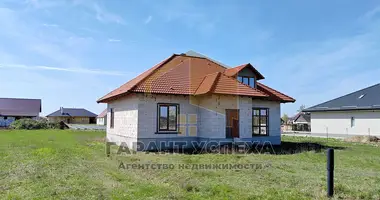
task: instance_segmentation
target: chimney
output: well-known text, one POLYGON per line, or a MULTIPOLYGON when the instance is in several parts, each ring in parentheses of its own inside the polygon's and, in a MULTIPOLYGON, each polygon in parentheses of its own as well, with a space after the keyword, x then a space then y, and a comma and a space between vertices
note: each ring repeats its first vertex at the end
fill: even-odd
POLYGON ((63 114, 63 107, 60 107, 60 112, 62 116, 63 114))

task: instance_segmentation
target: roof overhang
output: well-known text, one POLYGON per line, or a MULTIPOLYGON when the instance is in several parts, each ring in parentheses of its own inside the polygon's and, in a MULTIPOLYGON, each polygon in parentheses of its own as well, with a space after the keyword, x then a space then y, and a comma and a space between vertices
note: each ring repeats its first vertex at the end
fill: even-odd
POLYGON ((377 107, 349 107, 333 108, 329 108, 317 109, 319 108, 313 109, 306 109, 302 111, 304 112, 321 112, 338 111, 366 111, 373 110, 375 111, 380 110, 380 106, 375 106, 377 107))

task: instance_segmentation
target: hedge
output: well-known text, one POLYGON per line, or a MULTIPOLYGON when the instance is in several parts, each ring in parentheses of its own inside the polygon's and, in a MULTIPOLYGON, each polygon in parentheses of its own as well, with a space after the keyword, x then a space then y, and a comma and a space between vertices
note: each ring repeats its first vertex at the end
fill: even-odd
POLYGON ((58 122, 50 122, 47 120, 35 120, 27 118, 23 118, 25 119, 20 119, 15 121, 11 123, 10 128, 17 129, 25 129, 29 130, 40 129, 59 129, 60 127, 60 123, 58 122))

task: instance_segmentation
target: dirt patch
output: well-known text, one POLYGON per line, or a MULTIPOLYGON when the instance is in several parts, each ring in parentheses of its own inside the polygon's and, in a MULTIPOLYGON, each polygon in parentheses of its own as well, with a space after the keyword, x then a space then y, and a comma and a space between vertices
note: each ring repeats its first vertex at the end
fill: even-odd
POLYGON ((349 142, 368 143, 376 143, 380 142, 380 138, 379 138, 375 136, 352 136, 354 137, 345 138, 344 141, 349 142))
POLYGON ((98 138, 91 139, 91 141, 96 142, 105 142, 106 140, 106 138, 104 137, 96 137, 98 138))

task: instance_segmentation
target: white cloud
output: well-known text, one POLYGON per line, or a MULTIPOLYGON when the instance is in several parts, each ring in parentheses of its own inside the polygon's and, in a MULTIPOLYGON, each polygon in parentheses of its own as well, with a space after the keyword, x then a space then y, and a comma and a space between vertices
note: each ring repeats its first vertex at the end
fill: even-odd
POLYGON ((101 22, 108 23, 106 22, 111 22, 119 24, 125 24, 124 19, 120 16, 114 13, 108 11, 104 8, 99 6, 97 3, 93 3, 92 8, 95 11, 96 15, 96 19, 101 22))
POLYGON ((147 19, 145 19, 144 23, 147 24, 151 22, 152 18, 152 16, 148 16, 147 19))
POLYGON ((67 2, 60 0, 24 0, 23 3, 29 7, 31 7, 37 9, 44 9, 54 7, 61 6, 65 4, 67 2))
POLYGON ((126 75, 125 73, 114 71, 109 71, 96 69, 78 68, 62 68, 58 67, 42 66, 32 66, 16 64, 0 64, 0 68, 20 69, 31 70, 42 70, 53 71, 70 72, 75 73, 94 74, 104 75, 117 76, 121 76, 126 75))
POLYGON ((49 24, 46 23, 42 24, 42 26, 49 27, 57 27, 60 25, 54 24, 49 24))
POLYGON ((263 74, 269 74, 264 82, 269 82, 268 85, 296 98, 297 100, 295 104, 285 104, 283 107, 285 112, 289 114, 293 113, 300 105, 304 104, 308 107, 346 94, 369 86, 380 82, 378 78, 380 66, 378 60, 380 40, 380 25, 378 21, 373 20, 368 22, 362 27, 364 31, 360 34, 337 38, 331 38, 324 41, 300 43, 282 47, 282 49, 288 49, 278 54, 269 55, 258 65, 262 67, 263 74))
POLYGON ((108 38, 108 42, 121 42, 121 40, 117 39, 110 38, 109 40, 108 38))
POLYGON ((373 9, 367 12, 362 18, 369 19, 373 18, 378 14, 380 14, 380 6, 376 7, 373 9))

